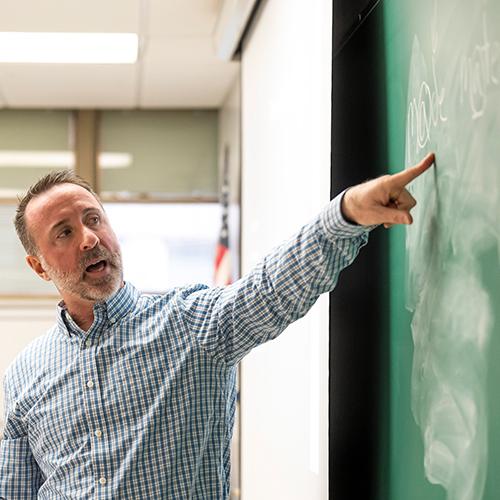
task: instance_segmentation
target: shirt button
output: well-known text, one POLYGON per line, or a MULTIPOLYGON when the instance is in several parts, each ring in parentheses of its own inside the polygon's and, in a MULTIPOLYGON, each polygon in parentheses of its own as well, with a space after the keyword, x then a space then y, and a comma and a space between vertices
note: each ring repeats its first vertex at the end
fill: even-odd
POLYGON ((102 436, 102 431, 100 430, 96 430, 95 432, 95 436, 99 438, 102 436))
POLYGON ((101 477, 99 480, 99 482, 101 485, 105 485, 107 481, 105 477, 101 477))
POLYGON ((91 347, 92 343, 93 342, 89 339, 87 339, 85 343, 86 347, 91 347))
POLYGON ((87 387, 91 389, 92 388, 94 387, 94 382, 91 380, 90 379, 87 383, 87 387))

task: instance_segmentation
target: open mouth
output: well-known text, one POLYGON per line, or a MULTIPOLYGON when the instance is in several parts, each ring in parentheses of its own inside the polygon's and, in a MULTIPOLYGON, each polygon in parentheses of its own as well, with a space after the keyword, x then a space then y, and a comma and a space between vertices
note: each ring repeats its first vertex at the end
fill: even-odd
POLYGON ((107 262, 105 260, 101 260, 97 262, 86 267, 86 272, 89 273, 97 273, 104 270, 107 266, 107 262))

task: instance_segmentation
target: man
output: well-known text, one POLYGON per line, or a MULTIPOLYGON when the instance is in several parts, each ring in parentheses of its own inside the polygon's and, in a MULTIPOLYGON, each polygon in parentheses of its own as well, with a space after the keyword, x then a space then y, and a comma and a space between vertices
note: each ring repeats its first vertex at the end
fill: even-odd
POLYGON ((229 453, 234 415, 236 364, 254 347, 273 338, 308 311, 320 294, 334 289, 340 271, 352 262, 374 225, 411 224, 410 210, 416 202, 404 187, 431 166, 434 157, 430 155, 417 166, 355 186, 331 201, 319 216, 267 256, 251 273, 229 287, 209 288, 203 285, 174 289, 161 296, 141 296, 131 284, 123 282, 120 248, 98 197, 85 182, 67 170, 49 174, 33 186, 18 206, 15 227, 27 253, 26 262, 43 280, 52 280, 62 296, 56 324, 47 334, 31 343, 14 361, 5 375, 6 425, 0 445, 0 496, 9 500, 98 498, 115 499, 227 499, 229 494, 229 453))

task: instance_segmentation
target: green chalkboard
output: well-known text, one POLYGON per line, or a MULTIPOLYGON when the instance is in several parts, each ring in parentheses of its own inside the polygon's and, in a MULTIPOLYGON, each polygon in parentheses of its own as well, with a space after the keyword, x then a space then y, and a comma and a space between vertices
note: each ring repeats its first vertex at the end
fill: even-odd
POLYGON ((391 229, 390 254, 391 319, 390 328, 390 499, 398 500, 491 500, 500 498, 500 2, 477 0, 383 0, 379 6, 383 10, 389 162, 396 172, 402 165, 414 164, 430 150, 436 153, 436 166, 414 182, 411 188, 418 202, 414 212, 415 224, 409 228, 391 229))

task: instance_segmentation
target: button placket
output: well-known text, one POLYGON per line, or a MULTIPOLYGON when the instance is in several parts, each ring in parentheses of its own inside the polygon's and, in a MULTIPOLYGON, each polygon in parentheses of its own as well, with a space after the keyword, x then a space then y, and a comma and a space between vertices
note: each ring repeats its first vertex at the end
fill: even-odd
POLYGON ((98 366, 101 350, 95 348, 97 344, 99 336, 103 334, 107 320, 105 313, 101 308, 96 308, 95 313, 95 320, 92 328, 83 344, 80 353, 80 357, 82 378, 85 389, 85 411, 87 419, 87 427, 91 438, 90 442, 93 466, 94 476, 100 486, 105 486, 111 479, 109 465, 105 454, 106 444, 103 431, 106 427, 103 401, 101 399, 101 382, 99 376, 98 366))

